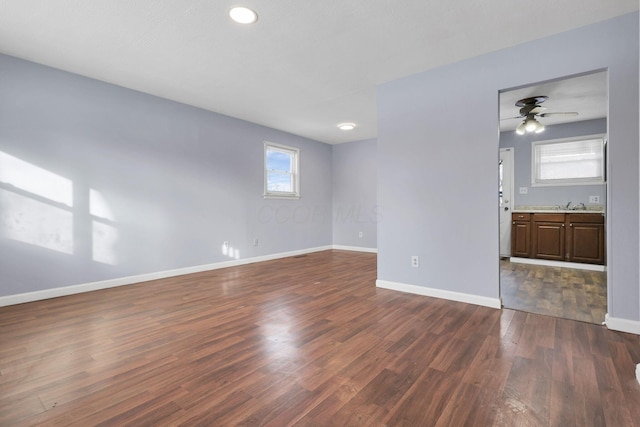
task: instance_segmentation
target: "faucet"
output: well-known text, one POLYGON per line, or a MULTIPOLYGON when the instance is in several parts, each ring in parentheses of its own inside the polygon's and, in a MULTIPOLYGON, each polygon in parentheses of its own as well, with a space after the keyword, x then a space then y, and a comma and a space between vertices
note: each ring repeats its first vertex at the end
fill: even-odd
POLYGON ((571 201, 569 201, 566 206, 565 209, 570 210, 571 208, 570 209, 571 203, 571 201))

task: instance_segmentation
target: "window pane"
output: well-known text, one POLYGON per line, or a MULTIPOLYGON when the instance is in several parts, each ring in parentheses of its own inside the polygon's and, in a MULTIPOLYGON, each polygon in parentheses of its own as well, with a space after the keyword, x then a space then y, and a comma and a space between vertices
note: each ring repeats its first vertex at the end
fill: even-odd
POLYGON ((299 198, 298 178, 299 168, 299 150, 296 148, 271 144, 265 141, 265 183, 264 191, 265 197, 284 197, 299 198))
POLYGON ((267 170, 273 170, 291 172, 292 161, 292 157, 290 154, 279 151, 269 149, 267 152, 267 170))
POLYGON ((535 181, 539 182, 556 180, 603 181, 603 139, 598 139, 585 140, 534 145, 535 177, 535 181))
POLYGON ((291 174, 282 173, 280 172, 269 171, 267 174, 267 191, 272 192, 293 192, 293 178, 291 174))

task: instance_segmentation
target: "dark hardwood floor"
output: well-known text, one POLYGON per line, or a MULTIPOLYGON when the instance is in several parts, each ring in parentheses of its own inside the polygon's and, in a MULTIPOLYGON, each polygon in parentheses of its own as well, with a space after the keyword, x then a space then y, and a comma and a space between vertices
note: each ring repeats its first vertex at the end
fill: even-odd
POLYGON ((513 263, 501 258, 500 263, 501 284, 501 296, 504 307, 517 310, 598 324, 603 324, 607 311, 607 296, 606 273, 602 272, 568 268, 553 267, 520 263, 513 263))
POLYGON ((640 426, 640 387, 634 377, 635 363, 640 362, 639 336, 611 331, 602 326, 517 311, 494 309, 375 288, 376 254, 328 251, 302 256, 172 278, 9 307, 0 308, 0 426, 255 426, 616 426, 640 426))

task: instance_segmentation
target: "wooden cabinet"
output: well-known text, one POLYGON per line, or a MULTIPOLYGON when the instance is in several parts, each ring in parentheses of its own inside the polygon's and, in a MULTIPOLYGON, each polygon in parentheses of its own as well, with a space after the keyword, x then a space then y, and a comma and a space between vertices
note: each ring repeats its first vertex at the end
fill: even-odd
POLYGON ((603 264, 605 257, 604 218, 602 214, 567 214, 568 233, 567 246, 567 261, 584 263, 603 264))
POLYGON ((600 213, 512 213, 512 256, 517 257, 543 259, 581 263, 604 264, 605 257, 604 216, 600 213))
POLYGON ((541 259, 545 259, 561 261, 565 260, 565 214, 561 213, 557 213, 545 214, 536 213, 532 215, 532 257, 541 259))
POLYGON ((527 213, 514 213, 512 216, 512 227, 511 240, 512 256, 519 257, 525 257, 527 258, 531 256, 531 224, 530 220, 531 214, 527 213))

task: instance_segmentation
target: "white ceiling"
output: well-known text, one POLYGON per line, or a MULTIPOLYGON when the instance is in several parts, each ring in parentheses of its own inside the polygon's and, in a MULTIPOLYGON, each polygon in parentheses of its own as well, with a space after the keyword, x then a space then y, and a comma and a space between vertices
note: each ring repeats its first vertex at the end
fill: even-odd
POLYGON ((0 0, 0 52, 285 131, 328 143, 338 143, 376 137, 376 85, 418 72, 638 10, 638 0, 544 0, 530 1, 342 0, 327 1, 271 0, 0 0), (229 20, 227 10, 237 3, 250 6, 259 13, 258 23, 244 27, 229 20), (339 131, 335 125, 346 121, 356 122, 359 126, 352 132, 339 131))

